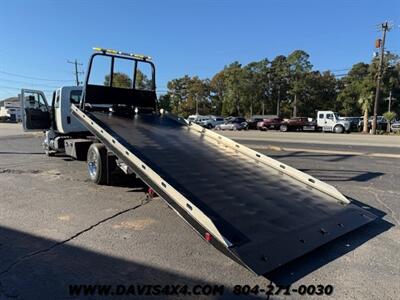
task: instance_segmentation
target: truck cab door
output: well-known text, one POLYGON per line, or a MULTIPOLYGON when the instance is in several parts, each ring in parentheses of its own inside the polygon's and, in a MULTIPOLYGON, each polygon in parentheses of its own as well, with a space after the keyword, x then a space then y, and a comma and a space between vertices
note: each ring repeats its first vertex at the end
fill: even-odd
POLYGON ((22 117, 23 127, 24 131, 41 131, 45 130, 50 129, 51 125, 51 120, 50 109, 47 103, 44 93, 41 91, 36 90, 22 89, 20 96, 22 117))
POLYGON ((325 114, 324 131, 332 131, 334 127, 335 123, 336 125, 334 114, 332 113, 327 113, 325 114))

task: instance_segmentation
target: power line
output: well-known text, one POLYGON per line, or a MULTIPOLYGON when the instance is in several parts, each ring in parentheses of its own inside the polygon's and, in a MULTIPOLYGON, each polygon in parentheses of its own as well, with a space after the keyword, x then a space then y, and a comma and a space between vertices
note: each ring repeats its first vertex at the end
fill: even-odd
MULTIPOLYGON (((3 88, 17 90, 21 90, 21 88, 8 86, 0 85, 0 88, 3 88)), ((41 91, 48 92, 53 92, 53 90, 45 89, 41 91)))
POLYGON ((332 76, 337 77, 343 77, 348 75, 348 73, 343 73, 345 74, 335 74, 332 76))
POLYGON ((345 69, 341 69, 327 70, 328 71, 329 71, 333 73, 335 72, 339 72, 348 71, 352 69, 350 68, 343 68, 345 69))
POLYGON ((69 82, 74 80, 66 79, 65 80, 59 79, 49 79, 36 77, 23 75, 9 72, 1 71, 0 72, 0 73, 12 76, 24 78, 29 79, 44 81, 64 82, 69 82))
POLYGON ((44 84, 31 82, 26 81, 12 80, 13 79, 0 78, 0 81, 3 81, 16 83, 25 85, 40 86, 53 88, 57 88, 60 86, 56 86, 44 84))

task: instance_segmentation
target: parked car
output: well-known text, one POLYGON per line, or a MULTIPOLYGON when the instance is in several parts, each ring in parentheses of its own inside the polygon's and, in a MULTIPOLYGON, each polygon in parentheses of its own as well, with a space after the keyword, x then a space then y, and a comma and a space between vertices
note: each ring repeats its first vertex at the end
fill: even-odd
POLYGON ((213 128, 218 125, 221 124, 223 124, 225 121, 223 117, 215 116, 209 116, 209 118, 205 119, 200 122, 200 125, 204 127, 209 129, 213 128))
MULTIPOLYGON (((387 124, 387 120, 382 116, 377 116, 377 129, 380 130, 386 130, 387 124)), ((361 117, 358 125, 358 129, 359 131, 363 131, 364 124, 363 119, 361 117)), ((368 120, 368 130, 370 130, 372 128, 373 116, 370 116, 368 120)))
POLYGON ((189 122, 193 122, 198 124, 204 120, 210 119, 209 118, 209 116, 197 115, 190 115, 187 120, 189 122))
POLYGON ((257 123, 262 121, 265 119, 275 118, 278 116, 274 115, 253 115, 246 121, 248 125, 248 129, 252 129, 256 130, 257 128, 257 123))
POLYGON ((309 118, 305 117, 296 117, 294 118, 290 118, 292 119, 282 121, 282 122, 279 128, 281 132, 292 131, 315 131, 317 127, 317 125, 316 121, 310 121, 309 118))
POLYGON ((265 131, 271 129, 273 129, 278 130, 283 121, 283 119, 278 117, 276 118, 272 118, 264 119, 261 121, 257 123, 257 129, 260 130, 265 131))
POLYGON ((363 119, 362 117, 340 117, 339 120, 347 121, 350 122, 350 131, 359 131, 359 126, 361 120, 362 123, 363 119))
POLYGON ((391 126, 391 130, 394 132, 400 132, 400 120, 398 121, 393 122, 391 126))
POLYGON ((203 123, 210 121, 211 117, 209 116, 203 116, 201 117, 200 117, 196 120, 194 122, 199 125, 202 126, 203 126, 203 123))
POLYGON ((215 128, 217 130, 235 130, 233 131, 240 130, 246 130, 248 129, 248 125, 245 119, 240 117, 236 117, 232 118, 228 118, 224 123, 216 125, 215 128))

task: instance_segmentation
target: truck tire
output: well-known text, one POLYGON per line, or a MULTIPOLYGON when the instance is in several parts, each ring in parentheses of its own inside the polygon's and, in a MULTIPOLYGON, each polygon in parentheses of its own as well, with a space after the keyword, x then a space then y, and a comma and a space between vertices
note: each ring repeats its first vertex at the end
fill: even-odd
POLYGON ((45 150, 45 155, 49 157, 51 157, 55 156, 55 151, 50 150, 46 149, 45 150))
POLYGON ((284 124, 280 125, 280 128, 279 128, 281 132, 287 132, 288 130, 288 126, 284 124))
POLYGON ((107 149, 103 144, 99 143, 92 143, 88 150, 87 157, 87 164, 88 174, 91 181, 97 184, 102 185, 107 183, 107 158, 108 160, 107 153, 107 149))
POLYGON ((337 133, 339 133, 340 134, 344 132, 344 127, 341 125, 336 125, 334 128, 334 132, 337 133))

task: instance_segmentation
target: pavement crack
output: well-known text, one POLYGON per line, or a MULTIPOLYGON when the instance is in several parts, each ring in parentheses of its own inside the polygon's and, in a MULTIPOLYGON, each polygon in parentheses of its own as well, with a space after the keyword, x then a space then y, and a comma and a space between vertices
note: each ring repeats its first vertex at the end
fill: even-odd
MULTIPOLYGON (((75 239, 81 235, 87 232, 108 221, 128 212, 133 211, 142 206, 150 202, 145 200, 148 198, 141 199, 141 203, 135 206, 118 212, 110 216, 105 218, 90 226, 78 232, 70 237, 66 239, 56 243, 46 248, 38 250, 23 256, 19 258, 13 262, 5 269, 0 272, 0 276, 4 275, 10 271, 16 266, 25 261, 31 258, 51 251, 55 248, 59 246, 63 245, 75 239)), ((1 294, 1 286, 0 284, 0 296, 1 294)))
POLYGON ((395 212, 385 203, 380 198, 376 192, 370 191, 374 196, 377 202, 384 206, 389 212, 394 221, 395 221, 396 225, 400 225, 400 221, 396 216, 395 212))

